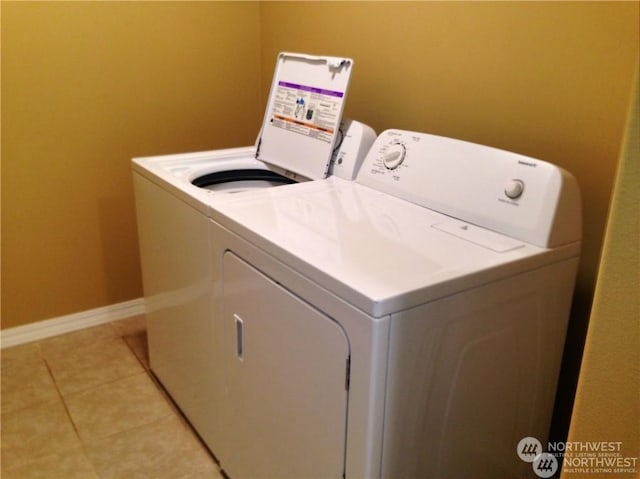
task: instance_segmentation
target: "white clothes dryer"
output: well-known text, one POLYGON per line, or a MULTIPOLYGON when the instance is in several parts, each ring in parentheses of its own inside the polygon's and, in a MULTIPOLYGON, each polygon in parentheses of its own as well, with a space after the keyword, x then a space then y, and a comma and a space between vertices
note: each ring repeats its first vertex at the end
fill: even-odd
POLYGON ((132 163, 145 302, 147 313, 147 328, 151 369, 206 442, 211 444, 220 436, 217 418, 217 399, 221 386, 214 348, 212 283, 218 266, 210 263, 209 202, 215 196, 218 204, 232 193, 311 180, 334 174, 348 180, 353 179, 376 135, 371 128, 356 121, 340 119, 353 62, 348 59, 284 53, 279 55, 270 96, 265 113, 265 121, 255 146, 203 152, 136 158, 132 163), (306 103, 296 111, 294 107, 302 99, 306 103))
POLYGON ((531 476, 531 464, 519 460, 515 447, 523 437, 547 438, 581 243, 580 198, 575 178, 561 169, 539 160, 475 144, 414 132, 390 129, 378 137, 353 182, 336 177, 279 188, 247 191, 219 201, 212 196, 210 234, 215 310, 213 321, 199 335, 216 338, 214 363, 223 366, 223 383, 218 397, 220 436, 208 444, 230 478, 290 477, 295 478, 517 478, 531 476))

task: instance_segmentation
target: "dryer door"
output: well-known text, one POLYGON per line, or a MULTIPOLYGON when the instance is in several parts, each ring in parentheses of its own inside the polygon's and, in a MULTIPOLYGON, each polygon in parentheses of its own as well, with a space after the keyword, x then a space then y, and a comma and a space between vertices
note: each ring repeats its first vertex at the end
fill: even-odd
POLYGON ((215 451, 225 472, 234 479, 264 477, 318 478, 343 477, 346 431, 349 344, 344 331, 337 323, 280 286, 232 253, 225 252, 223 262, 223 316, 225 368, 227 385, 227 395, 221 410, 223 438, 220 450, 215 451))

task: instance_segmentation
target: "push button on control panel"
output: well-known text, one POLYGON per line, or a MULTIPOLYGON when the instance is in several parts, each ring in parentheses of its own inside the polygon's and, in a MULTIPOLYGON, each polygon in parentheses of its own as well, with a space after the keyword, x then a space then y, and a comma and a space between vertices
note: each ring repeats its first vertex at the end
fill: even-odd
POLYGON ((524 182, 518 179, 514 179, 509 181, 505 187, 504 192, 507 197, 511 199, 515 199, 519 198, 522 194, 524 190, 524 182))

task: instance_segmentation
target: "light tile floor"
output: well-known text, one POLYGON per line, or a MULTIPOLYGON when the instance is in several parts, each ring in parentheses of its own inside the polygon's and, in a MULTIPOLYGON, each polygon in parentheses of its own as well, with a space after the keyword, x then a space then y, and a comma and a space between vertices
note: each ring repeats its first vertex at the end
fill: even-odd
POLYGON ((222 478, 216 463, 168 397, 149 372, 147 355, 145 318, 141 316, 1 350, 2 374, 0 440, 1 478, 6 479, 46 478, 51 479, 116 479, 146 478, 161 479, 222 478))

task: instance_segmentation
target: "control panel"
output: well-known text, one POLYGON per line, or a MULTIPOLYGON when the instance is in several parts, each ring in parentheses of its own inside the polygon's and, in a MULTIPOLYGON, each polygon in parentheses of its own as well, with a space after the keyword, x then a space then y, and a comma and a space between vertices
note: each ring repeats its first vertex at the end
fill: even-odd
POLYGON ((473 224, 541 246, 547 247, 579 240, 581 232, 581 211, 579 190, 576 181, 569 173, 550 163, 503 150, 445 137, 401 130, 386 130, 376 139, 357 176, 358 183, 473 224))

